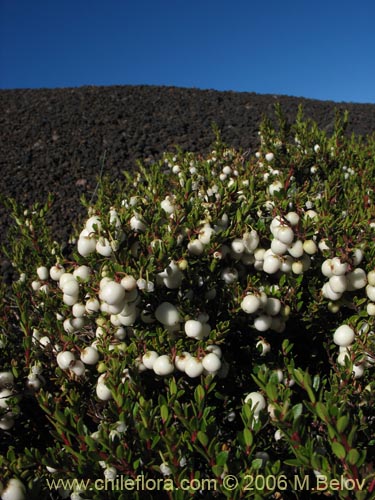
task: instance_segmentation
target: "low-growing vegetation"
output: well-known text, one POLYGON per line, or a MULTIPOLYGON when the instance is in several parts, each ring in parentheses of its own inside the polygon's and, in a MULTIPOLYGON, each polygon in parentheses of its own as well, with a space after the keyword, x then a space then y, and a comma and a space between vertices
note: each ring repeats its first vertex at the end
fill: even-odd
POLYGON ((155 164, 124 173, 124 180, 102 178, 93 201, 82 200, 87 207, 87 218, 78 224, 68 248, 52 240, 44 220, 51 202, 25 209, 6 199, 15 222, 6 251, 19 276, 10 289, 3 285, 0 315, 0 469, 2 473, 0 488, 3 500, 47 498, 95 499, 166 498, 288 499, 321 496, 344 499, 370 500, 375 495, 375 244, 375 137, 348 137, 344 134, 347 116, 337 117, 334 134, 328 136, 299 112, 296 123, 288 124, 277 106, 277 126, 266 120, 260 125, 260 144, 257 152, 236 151, 221 142, 219 132, 209 155, 179 151, 167 154, 155 164))

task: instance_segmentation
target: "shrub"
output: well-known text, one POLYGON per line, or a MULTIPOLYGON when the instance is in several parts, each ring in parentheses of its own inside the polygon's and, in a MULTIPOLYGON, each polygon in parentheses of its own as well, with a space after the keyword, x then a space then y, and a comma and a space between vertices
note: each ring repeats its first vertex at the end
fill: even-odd
POLYGON ((28 498, 196 498, 303 498, 306 494, 362 499, 374 498, 374 420, 375 212, 374 208, 375 138, 345 137, 346 116, 337 117, 335 131, 330 138, 300 112, 294 125, 287 124, 279 107, 275 109, 279 124, 261 123, 259 151, 252 155, 228 148, 218 136, 210 154, 168 153, 157 163, 124 174, 124 181, 102 178, 95 202, 84 200, 88 218, 80 224, 68 250, 52 240, 44 221, 51 202, 25 210, 10 200, 6 202, 15 220, 7 251, 20 278, 8 290, 4 287, 1 306, 0 443, 4 451, 0 458, 5 498, 24 498, 23 486, 28 490, 28 498))

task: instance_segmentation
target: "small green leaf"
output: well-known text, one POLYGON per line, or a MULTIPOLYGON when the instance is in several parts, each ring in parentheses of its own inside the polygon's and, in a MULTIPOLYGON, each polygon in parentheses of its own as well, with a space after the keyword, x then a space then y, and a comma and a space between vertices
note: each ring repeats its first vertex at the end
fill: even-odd
POLYGON ((295 380, 301 385, 305 384, 304 383, 304 375, 301 369, 295 369, 293 372, 295 380))
POLYGON ((301 417, 303 407, 302 403, 297 403, 299 404, 294 405, 292 409, 292 412, 294 420, 296 420, 300 415, 301 417))
POLYGON ((169 412, 168 407, 166 405, 162 405, 160 408, 161 415, 163 423, 164 423, 168 420, 169 412))
POLYGON ((336 426, 339 433, 343 433, 347 427, 349 423, 350 420, 348 416, 346 415, 342 415, 337 421, 336 426))
POLYGON ((195 390, 194 392, 194 396, 195 400, 199 406, 201 404, 205 396, 205 392, 203 387, 200 385, 198 385, 195 390))
POLYGON ((352 465, 356 465, 360 457, 360 453, 355 449, 354 448, 349 451, 346 460, 352 465))
POLYGON ((277 388, 275 384, 271 382, 269 383, 268 383, 265 389, 268 397, 271 401, 276 401, 277 399, 277 388))
POLYGON ((345 459, 346 453, 344 446, 338 442, 333 442, 331 445, 333 453, 341 460, 345 459))
POLYGON ((177 392, 177 386, 176 382, 174 378, 171 378, 170 381, 169 388, 171 395, 175 395, 177 392))
POLYGON ((205 448, 208 444, 209 439, 206 433, 202 432, 203 431, 198 431, 197 435, 198 439, 205 448))
POLYGON ((353 446, 352 445, 356 436, 358 426, 352 426, 351 430, 350 431, 348 436, 347 437, 347 441, 349 445, 349 446, 353 446))
POLYGON ((247 428, 245 428, 243 432, 243 435, 246 446, 248 447, 252 446, 253 442, 253 435, 251 431, 247 428))
POLYGON ((313 388, 315 391, 319 391, 318 390, 320 386, 320 377, 319 375, 315 375, 313 379, 313 388))
POLYGON ((253 460, 251 465, 253 469, 258 470, 262 467, 263 463, 263 460, 260 458, 258 458, 253 460))
POLYGON ((229 453, 227 451, 223 451, 219 453, 216 458, 216 465, 219 466, 223 466, 226 464, 228 457, 229 453))
POLYGON ((334 426, 329 423, 327 423, 328 432, 329 438, 333 440, 334 439, 338 437, 338 435, 337 431, 334 426))
POLYGON ((328 411, 324 404, 321 402, 317 402, 315 408, 318 415, 324 422, 328 422, 329 418, 328 417, 328 411))

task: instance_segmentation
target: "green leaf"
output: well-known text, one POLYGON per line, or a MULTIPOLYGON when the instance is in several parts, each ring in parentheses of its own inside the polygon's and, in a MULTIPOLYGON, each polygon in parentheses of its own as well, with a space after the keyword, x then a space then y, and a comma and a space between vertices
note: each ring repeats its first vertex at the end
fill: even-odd
POLYGON ((353 448, 348 452, 346 460, 352 465, 356 465, 358 461, 360 458, 360 454, 357 449, 353 448))
POLYGON ((346 453, 344 446, 338 442, 332 442, 331 445, 333 453, 341 460, 345 459, 346 453))
POLYGON ((328 413, 328 411, 324 404, 321 402, 317 402, 315 408, 317 413, 321 420, 325 421, 323 422, 328 422, 329 418, 328 413))
POLYGON ((294 377, 297 382, 301 385, 305 384, 304 383, 304 374, 302 370, 300 369, 294 369, 293 372, 294 377))
POLYGON ((347 437, 347 443, 348 441, 349 446, 352 446, 357 433, 357 429, 358 427, 356 424, 354 427, 353 425, 350 431, 348 436, 347 437))
POLYGON ((251 421, 252 417, 252 413, 251 410, 250 405, 243 405, 242 410, 244 424, 247 425, 247 423, 251 421))
POLYGON ((170 379, 169 388, 171 395, 175 395, 177 392, 177 385, 174 377, 170 379))
POLYGON ((277 399, 278 393, 276 385, 274 383, 270 382, 271 383, 268 383, 265 389, 268 397, 271 401, 276 401, 277 399))
POLYGON ((299 404, 294 405, 292 409, 292 412, 294 420, 296 420, 300 415, 301 417, 303 407, 302 403, 297 403, 299 404))
POLYGON ((164 424, 168 419, 169 413, 168 407, 166 405, 162 405, 160 408, 161 417, 164 424))
POLYGON ((349 417, 346 415, 342 415, 344 416, 339 417, 336 424, 337 430, 340 432, 338 433, 343 433, 344 431, 347 427, 350 421, 349 417))
POLYGON ((337 432, 337 431, 334 426, 329 423, 327 423, 328 432, 329 438, 333 440, 339 436, 337 432))
POLYGON ((260 458, 258 458, 253 460, 251 465, 253 469, 258 470, 262 467, 263 463, 263 460, 260 458))
POLYGON ((223 466, 226 464, 228 457, 229 453, 227 451, 223 451, 219 453, 216 458, 216 465, 219 466, 223 466))
POLYGON ((223 466, 218 465, 214 465, 212 468, 212 471, 217 478, 219 478, 223 472, 223 466))
POLYGON ((243 432, 243 435, 246 446, 248 447, 252 446, 253 442, 253 435, 251 431, 247 428, 245 428, 243 432))
POLYGON ((318 390, 320 386, 320 377, 319 375, 315 375, 313 379, 313 388, 315 391, 319 391, 318 390))
POLYGON ((205 396, 205 392, 203 387, 200 385, 198 385, 195 390, 194 393, 194 398, 198 405, 202 405, 201 404, 205 396))
POLYGON ((206 433, 202 432, 203 431, 198 431, 197 435, 198 439, 205 448, 208 444, 209 439, 206 433))

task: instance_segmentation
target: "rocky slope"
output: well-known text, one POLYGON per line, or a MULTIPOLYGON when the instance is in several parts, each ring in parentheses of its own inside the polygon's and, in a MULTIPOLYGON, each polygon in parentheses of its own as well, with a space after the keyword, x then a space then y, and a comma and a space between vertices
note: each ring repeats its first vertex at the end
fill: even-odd
MULTIPOLYGON (((26 207, 36 201, 45 201, 49 191, 54 194, 55 202, 49 220, 55 237, 61 241, 67 238, 72 223, 82 211, 78 200, 83 192, 90 197, 94 190, 101 167, 113 177, 121 176, 122 171, 133 167, 137 159, 149 161, 158 157, 163 151, 172 150, 176 144, 185 150, 206 152, 213 140, 212 123, 217 123, 224 140, 228 145, 254 151, 258 144, 258 129, 263 115, 274 116, 274 103, 279 102, 290 120, 294 120, 299 104, 303 105, 305 116, 313 119, 329 132, 333 129, 335 110, 348 110, 350 118, 348 133, 365 134, 375 132, 375 104, 336 103, 294 97, 153 86, 112 86, 30 90, 0 90, 0 195, 12 196, 26 207)), ((2 238, 6 242, 6 232, 11 220, 0 204, 0 226, 2 238)), ((3 261, 3 273, 6 265, 3 261)))

